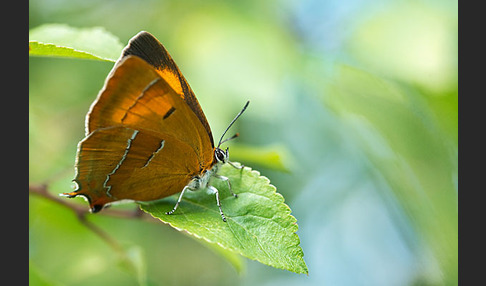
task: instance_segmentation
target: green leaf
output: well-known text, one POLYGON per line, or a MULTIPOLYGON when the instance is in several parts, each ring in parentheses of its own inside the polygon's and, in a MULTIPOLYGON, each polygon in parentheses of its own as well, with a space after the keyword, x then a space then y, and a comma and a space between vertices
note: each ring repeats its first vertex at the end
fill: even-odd
POLYGON ((457 177, 457 145, 454 147, 454 140, 440 126, 439 119, 430 112, 429 102, 435 99, 430 94, 422 93, 412 85, 390 79, 384 79, 366 71, 348 66, 336 66, 331 88, 324 99, 343 119, 352 129, 353 140, 362 146, 369 160, 391 187, 397 200, 403 207, 424 242, 428 243, 442 269, 445 284, 457 284, 458 228, 457 188, 455 181, 457 177))
POLYGON ((139 285, 147 285, 147 279, 145 259, 145 255, 141 247, 132 245, 133 246, 125 247, 123 254, 119 259, 118 263, 121 269, 125 270, 125 272, 130 274, 136 278, 139 285))
POLYGON ((238 143, 240 144, 233 144, 230 149, 231 158, 235 158, 237 160, 259 165, 270 169, 285 172, 290 172, 290 166, 294 165, 294 161, 290 153, 284 145, 274 144, 275 145, 259 146, 249 145, 238 143))
POLYGON ((86 59, 91 59, 114 62, 120 56, 123 46, 119 39, 101 27, 85 28, 76 28, 61 24, 46 24, 33 29, 29 31, 29 55, 36 56, 64 57, 86 59))
POLYGON ((272 185, 266 177, 260 176, 259 172, 246 167, 242 170, 236 169, 225 163, 218 174, 225 176, 230 179, 233 192, 239 195, 236 199, 229 193, 227 183, 214 179, 210 183, 219 190, 222 208, 227 218, 227 222, 223 222, 216 204, 215 195, 209 195, 206 191, 186 192, 182 201, 177 210, 171 215, 166 215, 166 212, 172 210, 177 200, 178 194, 159 201, 140 205, 142 209, 156 218, 178 230, 183 231, 197 238, 273 267, 299 273, 309 273, 303 257, 303 251, 300 245, 300 239, 296 233, 298 226, 294 217, 290 214, 291 210, 284 202, 283 196, 276 192, 276 188, 272 185))

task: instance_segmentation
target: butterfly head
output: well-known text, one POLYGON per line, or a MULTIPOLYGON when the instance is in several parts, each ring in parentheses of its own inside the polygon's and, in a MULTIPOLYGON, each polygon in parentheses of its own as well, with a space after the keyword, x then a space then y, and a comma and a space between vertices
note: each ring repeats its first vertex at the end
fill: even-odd
POLYGON ((229 149, 227 146, 226 150, 220 149, 222 148, 216 147, 214 153, 215 158, 218 163, 225 163, 229 161, 229 149))
POLYGON ((215 149, 214 154, 215 158, 218 163, 225 163, 229 162, 229 148, 226 148, 226 150, 224 150, 220 148, 221 144, 225 142, 233 139, 239 136, 239 134, 237 133, 231 137, 224 140, 223 139, 226 133, 233 124, 241 115, 246 109, 249 104, 248 100, 243 108, 236 116, 231 122, 224 132, 219 141, 218 145, 215 149))

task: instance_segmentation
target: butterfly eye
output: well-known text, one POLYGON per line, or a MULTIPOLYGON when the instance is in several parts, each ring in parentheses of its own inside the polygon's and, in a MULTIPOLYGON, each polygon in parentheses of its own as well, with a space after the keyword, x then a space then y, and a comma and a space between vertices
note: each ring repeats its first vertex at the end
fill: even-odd
POLYGON ((227 153, 221 149, 220 148, 216 148, 215 153, 215 158, 216 158, 218 162, 226 162, 227 158, 227 153))

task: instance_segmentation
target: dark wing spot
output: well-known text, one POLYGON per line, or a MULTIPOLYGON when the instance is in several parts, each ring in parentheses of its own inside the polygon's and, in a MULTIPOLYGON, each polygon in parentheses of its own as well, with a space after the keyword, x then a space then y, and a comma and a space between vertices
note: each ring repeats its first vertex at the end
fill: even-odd
POLYGON ((176 110, 175 107, 171 107, 163 117, 164 121, 166 119, 176 110))

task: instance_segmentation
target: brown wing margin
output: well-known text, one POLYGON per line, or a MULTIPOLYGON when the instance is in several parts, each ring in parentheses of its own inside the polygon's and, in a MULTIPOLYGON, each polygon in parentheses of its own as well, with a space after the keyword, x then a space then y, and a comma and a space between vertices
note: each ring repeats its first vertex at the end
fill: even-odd
POLYGON ((209 135, 212 147, 214 147, 213 137, 210 127, 197 99, 192 90, 177 66, 163 45, 150 33, 143 31, 133 37, 123 51, 121 58, 125 57, 129 55, 134 55, 140 57, 151 65, 155 67, 158 72, 184 100, 199 119, 209 135))

